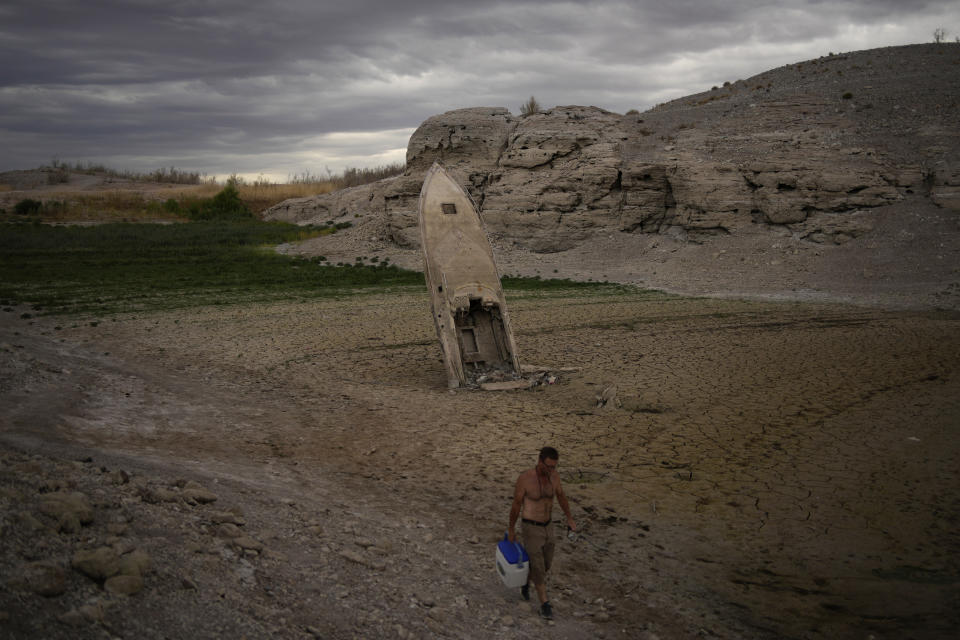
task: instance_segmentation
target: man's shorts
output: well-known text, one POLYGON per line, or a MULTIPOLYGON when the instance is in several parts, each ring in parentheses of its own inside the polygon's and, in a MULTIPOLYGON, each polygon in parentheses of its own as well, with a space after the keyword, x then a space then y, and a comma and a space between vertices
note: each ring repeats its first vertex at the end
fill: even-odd
POLYGON ((530 559, 529 581, 536 585, 545 584, 546 574, 550 569, 554 554, 554 536, 552 523, 545 526, 532 525, 525 522, 522 525, 522 540, 530 559))

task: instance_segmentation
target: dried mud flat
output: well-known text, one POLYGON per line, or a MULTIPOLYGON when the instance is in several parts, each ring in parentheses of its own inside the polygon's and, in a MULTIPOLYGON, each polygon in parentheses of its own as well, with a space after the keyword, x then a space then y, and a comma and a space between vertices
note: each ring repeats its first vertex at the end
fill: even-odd
POLYGON ((851 306, 678 298, 650 294, 513 296, 508 300, 523 362, 580 369, 554 385, 503 393, 447 390, 424 291, 331 300, 174 311, 105 319, 21 318, 19 308, 0 314, 0 509, 0 637, 541 638, 952 638, 958 625, 960 470, 960 316, 950 312, 889 311, 851 306), (551 588, 557 619, 547 624, 517 594, 502 587, 493 569, 494 543, 504 532, 513 480, 546 442, 561 450, 561 470, 584 536, 574 544, 563 539, 551 588), (596 395, 616 384, 620 406, 596 407, 596 395))

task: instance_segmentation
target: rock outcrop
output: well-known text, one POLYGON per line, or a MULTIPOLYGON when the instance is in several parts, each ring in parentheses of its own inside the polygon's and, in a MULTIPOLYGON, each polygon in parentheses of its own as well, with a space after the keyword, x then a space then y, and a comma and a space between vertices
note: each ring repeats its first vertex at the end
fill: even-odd
POLYGON ((266 218, 309 224, 374 217, 381 221, 377 232, 400 247, 417 247, 417 200, 425 171, 438 160, 470 191, 495 242, 542 252, 569 250, 597 232, 656 233, 694 242, 713 236, 765 229, 820 243, 841 244, 873 228, 871 210, 919 193, 941 207, 960 209, 960 150, 957 86, 960 81, 960 48, 952 45, 915 45, 831 56, 781 68, 655 107, 644 113, 616 114, 596 107, 562 106, 521 118, 502 108, 464 108, 429 118, 412 134, 403 176, 327 195, 287 201, 266 212, 266 218))

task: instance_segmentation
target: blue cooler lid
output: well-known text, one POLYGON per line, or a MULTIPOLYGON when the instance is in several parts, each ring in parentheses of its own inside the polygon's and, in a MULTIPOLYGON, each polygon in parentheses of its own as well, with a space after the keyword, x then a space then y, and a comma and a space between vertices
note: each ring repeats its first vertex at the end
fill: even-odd
POLYGON ((529 557, 523 546, 519 543, 510 542, 507 534, 505 534, 504 539, 498 543, 498 549, 506 561, 511 564, 518 564, 518 562, 525 562, 529 561, 529 557))

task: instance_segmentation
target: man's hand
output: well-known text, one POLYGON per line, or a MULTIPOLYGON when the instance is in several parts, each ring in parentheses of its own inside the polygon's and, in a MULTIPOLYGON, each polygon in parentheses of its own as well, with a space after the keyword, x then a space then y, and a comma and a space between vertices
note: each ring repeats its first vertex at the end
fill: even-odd
POLYGON ((511 527, 508 531, 508 538, 510 542, 515 543, 516 541, 516 535, 515 528, 511 527))
POLYGON ((577 528, 572 516, 568 516, 567 519, 567 527, 571 530, 576 532, 577 528))

